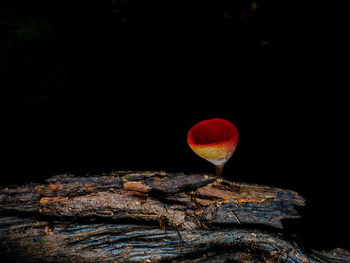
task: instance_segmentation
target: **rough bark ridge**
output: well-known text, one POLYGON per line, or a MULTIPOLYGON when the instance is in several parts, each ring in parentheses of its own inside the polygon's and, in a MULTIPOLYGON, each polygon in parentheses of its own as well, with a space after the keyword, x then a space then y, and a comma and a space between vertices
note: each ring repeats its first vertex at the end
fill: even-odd
POLYGON ((11 259, 21 262, 92 262, 131 261, 154 262, 161 261, 190 262, 215 262, 219 261, 250 262, 349 262, 350 256, 346 250, 337 249, 325 254, 303 248, 283 231, 281 220, 289 218, 299 218, 296 207, 304 206, 304 201, 296 192, 272 187, 217 180, 214 176, 206 174, 174 174, 162 172, 114 172, 107 175, 97 176, 75 177, 71 175, 62 175, 48 179, 46 184, 31 184, 0 189, 0 253, 11 259))

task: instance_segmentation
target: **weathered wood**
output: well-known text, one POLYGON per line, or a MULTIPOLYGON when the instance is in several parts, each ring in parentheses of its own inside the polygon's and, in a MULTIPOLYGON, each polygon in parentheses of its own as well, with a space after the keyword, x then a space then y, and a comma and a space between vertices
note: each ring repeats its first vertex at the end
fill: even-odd
POLYGON ((281 220, 289 218, 299 218, 296 207, 304 205, 304 200, 295 192, 278 188, 218 180, 213 175, 203 174, 173 174, 162 172, 116 172, 103 176, 76 177, 69 175, 52 177, 44 184, 31 184, 0 189, 0 253, 18 261, 73 262, 141 261, 148 262, 166 261, 193 262, 213 262, 229 260, 237 262, 348 262, 349 256, 346 251, 336 250, 331 253, 322 253, 304 250, 294 241, 283 232, 281 220))

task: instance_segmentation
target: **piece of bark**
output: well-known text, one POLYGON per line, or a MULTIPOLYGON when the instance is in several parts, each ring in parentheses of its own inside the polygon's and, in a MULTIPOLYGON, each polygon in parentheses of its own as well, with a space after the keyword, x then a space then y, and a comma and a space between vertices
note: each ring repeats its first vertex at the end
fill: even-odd
POLYGON ((283 219, 299 217, 296 207, 304 205, 304 200, 295 192, 278 188, 218 180, 213 175, 201 174, 174 174, 162 172, 116 172, 103 176, 74 177, 69 175, 57 176, 47 180, 47 184, 31 184, 0 189, 0 231, 1 253, 20 261, 71 262, 90 262, 135 261, 153 262, 166 260, 173 261, 195 261, 204 262, 228 260, 242 262, 334 262, 349 258, 346 253, 325 254, 301 250, 297 244, 280 233, 283 219))

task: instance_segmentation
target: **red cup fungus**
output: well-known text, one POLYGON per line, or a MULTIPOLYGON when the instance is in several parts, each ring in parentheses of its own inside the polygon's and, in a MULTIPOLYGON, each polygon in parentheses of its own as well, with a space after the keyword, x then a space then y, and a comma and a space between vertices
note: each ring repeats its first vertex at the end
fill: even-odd
POLYGON ((195 125, 189 130, 188 134, 187 139, 189 146, 196 154, 214 164, 216 169, 217 176, 221 175, 224 165, 231 157, 235 151, 239 140, 239 134, 237 128, 230 122, 226 120, 218 118, 214 118, 216 119, 205 120, 195 125))

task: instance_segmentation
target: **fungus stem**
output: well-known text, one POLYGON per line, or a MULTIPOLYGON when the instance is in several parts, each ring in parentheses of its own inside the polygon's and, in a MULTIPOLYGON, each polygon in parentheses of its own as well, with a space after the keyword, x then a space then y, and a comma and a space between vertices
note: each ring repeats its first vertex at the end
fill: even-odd
POLYGON ((219 164, 221 165, 215 165, 215 169, 216 175, 218 178, 222 176, 223 168, 224 168, 224 164, 219 164))

